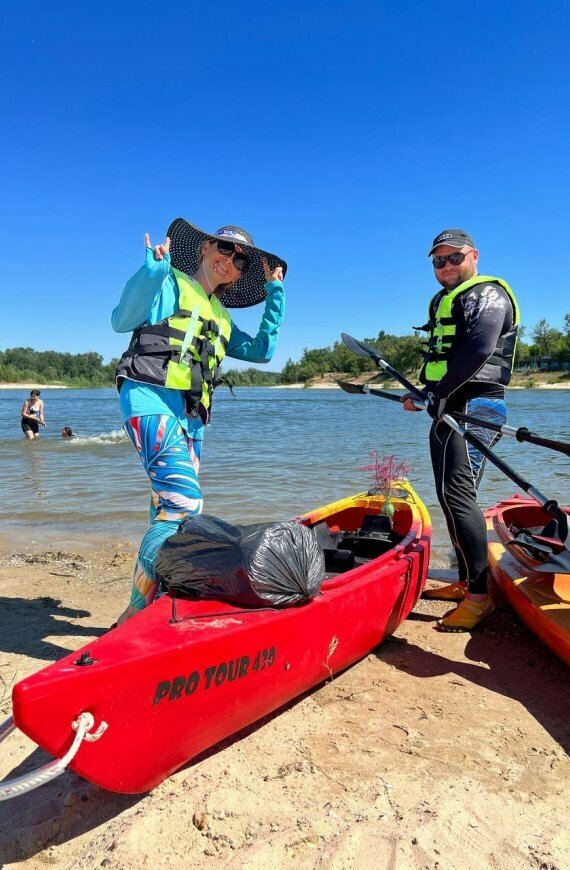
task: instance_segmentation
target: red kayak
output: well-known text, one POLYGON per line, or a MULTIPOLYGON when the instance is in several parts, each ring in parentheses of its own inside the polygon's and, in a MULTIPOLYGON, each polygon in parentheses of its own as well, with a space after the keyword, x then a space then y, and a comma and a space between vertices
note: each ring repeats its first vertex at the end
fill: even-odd
POLYGON ((570 572, 569 555, 556 538, 550 537, 547 529, 549 517, 535 501, 517 494, 485 511, 487 525, 489 566, 495 580, 522 621, 562 660, 570 665, 570 572), (545 562, 551 562, 549 570, 545 570, 545 562))
POLYGON ((120 627, 17 684, 13 691, 14 724, 51 755, 61 757, 69 750, 73 739, 72 724, 82 712, 92 713, 95 731, 104 723, 108 726, 96 742, 82 742, 69 766, 80 775, 106 789, 123 793, 141 793, 151 789, 202 751, 266 715, 365 656, 405 619, 421 594, 427 572, 431 532, 430 514, 407 483, 394 502, 393 530, 388 537, 366 532, 372 517, 378 517, 383 503, 381 497, 361 494, 329 505, 297 519, 311 527, 324 521, 331 530, 354 533, 345 539, 353 542, 352 552, 338 564, 329 563, 321 594, 308 603, 286 609, 244 610, 223 602, 176 600, 177 621, 172 621, 172 599, 166 595, 120 627))

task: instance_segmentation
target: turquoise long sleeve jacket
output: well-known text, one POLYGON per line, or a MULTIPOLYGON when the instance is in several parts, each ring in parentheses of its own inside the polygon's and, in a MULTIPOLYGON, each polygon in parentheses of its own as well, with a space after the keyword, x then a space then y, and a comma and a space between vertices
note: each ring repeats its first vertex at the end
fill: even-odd
MULTIPOLYGON (((131 332, 143 324, 153 325, 174 314, 179 308, 179 292, 171 267, 169 253, 160 261, 155 260, 153 248, 147 248, 145 262, 125 285, 119 303, 113 311, 111 321, 114 331, 121 333, 131 332)), ((254 337, 241 330, 233 323, 226 356, 253 363, 268 363, 272 358, 285 311, 284 287, 281 281, 272 281, 265 285, 267 297, 258 332, 254 337)), ((123 422, 131 417, 153 414, 164 414, 177 417, 182 427, 193 439, 200 440, 203 436, 203 423, 187 417, 184 411, 184 399, 181 391, 124 380, 121 388, 120 401, 123 422)))

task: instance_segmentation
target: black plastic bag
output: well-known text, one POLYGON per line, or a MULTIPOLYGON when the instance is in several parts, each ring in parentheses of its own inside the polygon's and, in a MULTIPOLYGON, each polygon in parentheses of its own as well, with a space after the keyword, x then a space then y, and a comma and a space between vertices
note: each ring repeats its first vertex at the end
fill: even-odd
POLYGON ((312 530, 301 524, 289 521, 241 526, 233 525, 213 516, 202 514, 184 520, 176 534, 167 539, 158 552, 156 571, 162 586, 175 595, 189 595, 204 599, 217 599, 248 607, 283 607, 310 599, 319 592, 324 576, 324 555, 312 530))

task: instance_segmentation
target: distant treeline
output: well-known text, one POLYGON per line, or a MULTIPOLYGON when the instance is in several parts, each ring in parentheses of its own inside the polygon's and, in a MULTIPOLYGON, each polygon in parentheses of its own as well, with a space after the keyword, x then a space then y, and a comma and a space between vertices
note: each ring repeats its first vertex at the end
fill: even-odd
MULTIPOLYGON (((368 357, 358 357, 353 354, 340 342, 335 342, 332 347, 316 349, 305 349, 300 362, 287 361, 281 374, 282 384, 305 382, 328 373, 343 373, 351 375, 377 371, 375 363, 368 357)), ((528 331, 523 325, 520 329, 516 357, 516 366, 523 366, 540 357, 551 357, 552 361, 562 363, 570 353, 570 314, 565 314, 563 330, 551 326, 545 319, 539 321, 530 331, 531 343, 523 341, 528 331)), ((367 343, 378 348, 383 357, 397 369, 405 373, 413 373, 418 371, 422 364, 421 343, 423 334, 416 332, 410 335, 396 336, 381 331, 377 337, 362 339, 367 343)))
POLYGON ((263 369, 247 368, 249 369, 241 370, 232 369, 228 370, 222 369, 222 375, 231 386, 274 386, 282 383, 282 375, 278 372, 274 372, 263 369))
MULTIPOLYGON (((0 351, 0 382, 31 382, 80 386, 111 386, 114 382, 114 374, 118 359, 104 365, 102 355, 94 352, 74 354, 51 351, 40 351, 21 347, 0 351)), ((377 371, 371 358, 354 356, 341 342, 335 342, 332 347, 305 349, 299 362, 288 360, 281 373, 269 371, 264 368, 230 369, 222 372, 232 386, 268 386, 306 382, 329 373, 352 375, 377 371)), ((530 331, 531 342, 524 342, 528 330, 521 326, 517 347, 516 366, 524 366, 537 359, 549 357, 553 364, 567 362, 570 355, 570 313, 565 315, 563 329, 554 328, 543 318, 530 331)), ((419 370, 422 360, 420 348, 422 338, 419 333, 397 336, 381 332, 374 338, 364 338, 366 342, 376 347, 395 368, 405 373, 413 373, 419 370)))
POLYGON ((522 340, 526 335, 527 331, 523 325, 519 332, 519 341, 517 347, 517 365, 524 365, 529 358, 550 356, 553 361, 561 361, 570 354, 570 313, 566 313, 564 317, 562 330, 551 326, 546 319, 540 320, 530 331, 531 344, 527 344, 522 340))
MULTIPOLYGON (((300 362, 296 363, 290 359, 284 366, 281 377, 284 384, 304 382, 331 372, 352 375, 377 371, 377 367, 370 357, 359 357, 350 352, 342 342, 335 342, 332 347, 309 350, 305 349, 300 362)), ((365 342, 378 348, 382 354, 395 368, 405 372, 419 368, 421 359, 419 335, 394 336, 381 332, 376 338, 363 338, 365 342)))
POLYGON ((0 382, 31 382, 53 384, 60 384, 68 386, 109 386, 113 384, 114 373, 118 360, 115 359, 105 365, 100 354, 93 352, 75 354, 52 351, 36 351, 31 348, 18 347, 0 351, 0 382))
MULTIPOLYGON (((93 352, 74 354, 52 351, 36 351, 31 348, 18 347, 0 351, 0 383, 22 383, 26 382, 52 384, 59 384, 67 386, 88 387, 112 386, 114 382, 114 375, 118 360, 113 358, 109 364, 104 364, 102 355, 93 352)), ((243 371, 233 370, 223 371, 224 375, 232 386, 250 386, 275 385, 281 382, 281 374, 263 369, 249 368, 243 371)))

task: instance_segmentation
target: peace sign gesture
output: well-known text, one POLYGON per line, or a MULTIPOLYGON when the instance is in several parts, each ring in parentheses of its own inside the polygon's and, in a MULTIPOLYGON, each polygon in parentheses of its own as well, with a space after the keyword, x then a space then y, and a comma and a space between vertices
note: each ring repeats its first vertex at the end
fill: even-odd
POLYGON ((170 252, 170 238, 166 237, 164 244, 160 244, 153 247, 151 244, 150 239, 149 233, 145 233, 145 245, 147 249, 153 249, 154 253, 154 260, 160 261, 164 259, 164 256, 170 252))

